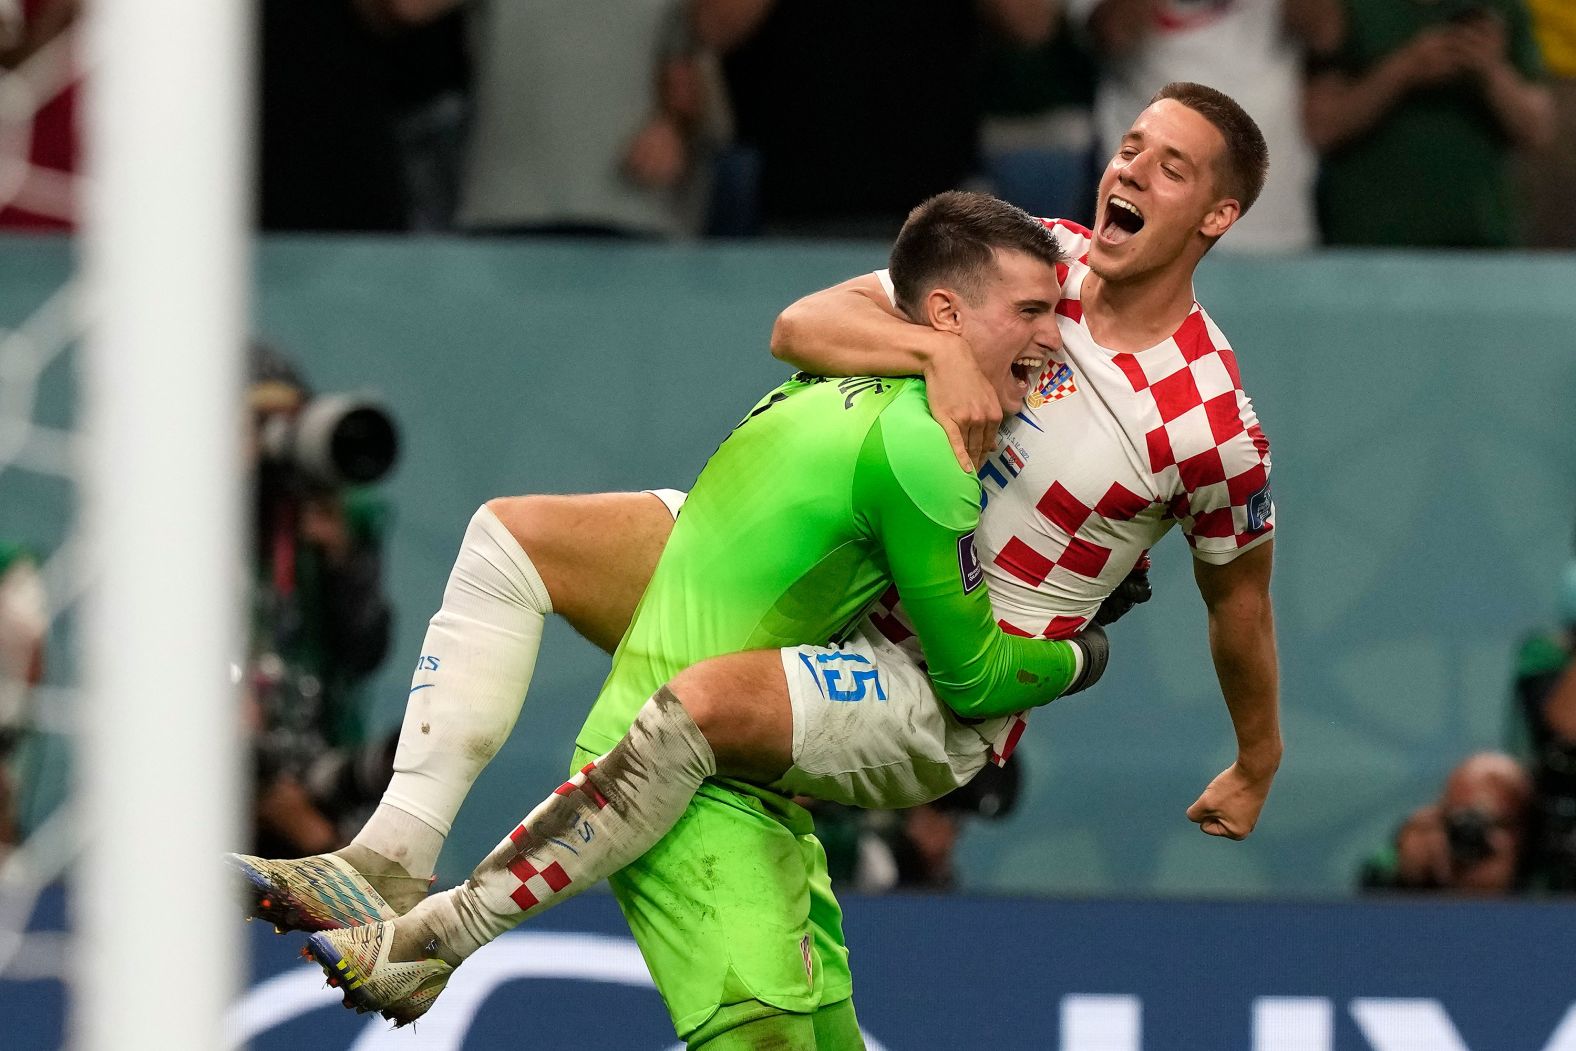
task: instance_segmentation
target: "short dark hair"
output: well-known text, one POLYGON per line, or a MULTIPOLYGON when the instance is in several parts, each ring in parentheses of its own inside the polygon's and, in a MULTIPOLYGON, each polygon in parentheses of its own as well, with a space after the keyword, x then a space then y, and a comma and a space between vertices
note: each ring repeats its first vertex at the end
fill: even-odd
POLYGON ((1227 146, 1218 173, 1222 190, 1239 201, 1244 214, 1260 196, 1269 168, 1268 148, 1264 136, 1255 121, 1235 100, 1213 88, 1192 82, 1173 82, 1162 88, 1150 101, 1150 105, 1165 99, 1174 100, 1200 114, 1221 132, 1227 146))
POLYGON ((919 307, 919 300, 931 289, 942 285, 953 288, 971 303, 977 303, 998 249, 1018 250, 1053 266, 1066 260, 1060 245, 1046 224, 1019 208, 987 194, 963 191, 947 191, 927 199, 911 211, 890 252, 889 265, 898 307, 912 318, 919 307))

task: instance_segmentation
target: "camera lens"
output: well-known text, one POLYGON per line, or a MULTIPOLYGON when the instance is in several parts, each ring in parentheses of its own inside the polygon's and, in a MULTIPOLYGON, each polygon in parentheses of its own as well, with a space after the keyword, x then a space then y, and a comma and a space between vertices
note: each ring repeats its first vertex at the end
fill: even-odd
POLYGON ((339 421, 330 439, 330 456, 340 476, 351 484, 364 484, 377 480, 389 470, 397 456, 397 435, 391 419, 381 411, 371 406, 362 406, 347 412, 339 421))

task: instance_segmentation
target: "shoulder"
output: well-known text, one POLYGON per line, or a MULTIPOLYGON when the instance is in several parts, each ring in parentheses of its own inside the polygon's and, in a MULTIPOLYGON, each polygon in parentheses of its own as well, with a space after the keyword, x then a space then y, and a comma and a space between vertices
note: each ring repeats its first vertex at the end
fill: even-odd
POLYGON ((1039 220, 1050 229, 1056 237, 1058 242, 1071 261, 1082 261, 1092 242, 1092 233, 1089 228, 1073 221, 1061 218, 1043 218, 1039 220))
POLYGON ((881 413, 866 442, 862 466, 887 478, 902 496, 939 525, 961 531, 972 527, 979 514, 979 484, 974 475, 961 469, 943 429, 931 416, 922 381, 908 381, 881 413))

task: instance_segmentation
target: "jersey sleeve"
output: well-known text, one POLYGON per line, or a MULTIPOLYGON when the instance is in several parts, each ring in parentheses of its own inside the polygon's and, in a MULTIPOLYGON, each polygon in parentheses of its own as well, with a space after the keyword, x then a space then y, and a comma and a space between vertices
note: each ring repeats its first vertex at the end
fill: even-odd
POLYGON ((1273 537, 1276 512, 1271 494, 1269 445, 1248 397, 1238 388, 1233 404, 1223 400, 1212 411, 1211 426, 1218 441, 1213 455, 1194 457, 1179 466, 1184 490, 1171 507, 1197 559, 1212 564, 1224 564, 1273 537))
POLYGON ((961 716, 998 717, 1046 703, 1060 695, 1076 676, 1078 659, 1073 645, 1064 641, 1022 638, 1006 634, 996 624, 973 541, 979 519, 978 482, 959 469, 943 434, 923 408, 894 406, 877 419, 864 440, 855 477, 855 504, 863 526, 881 547, 890 574, 925 654, 929 675, 939 697, 961 716))

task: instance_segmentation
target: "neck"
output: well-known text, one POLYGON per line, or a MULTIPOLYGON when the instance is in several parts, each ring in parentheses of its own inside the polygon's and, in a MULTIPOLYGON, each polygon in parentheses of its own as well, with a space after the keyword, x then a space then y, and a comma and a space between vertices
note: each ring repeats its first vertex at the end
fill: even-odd
POLYGON ((1107 280, 1092 271, 1086 275, 1081 292, 1085 318, 1096 341, 1109 349, 1124 352, 1137 352, 1148 348, 1169 337, 1186 319, 1194 302, 1192 282, 1196 262, 1178 258, 1172 265, 1129 278, 1107 280))

